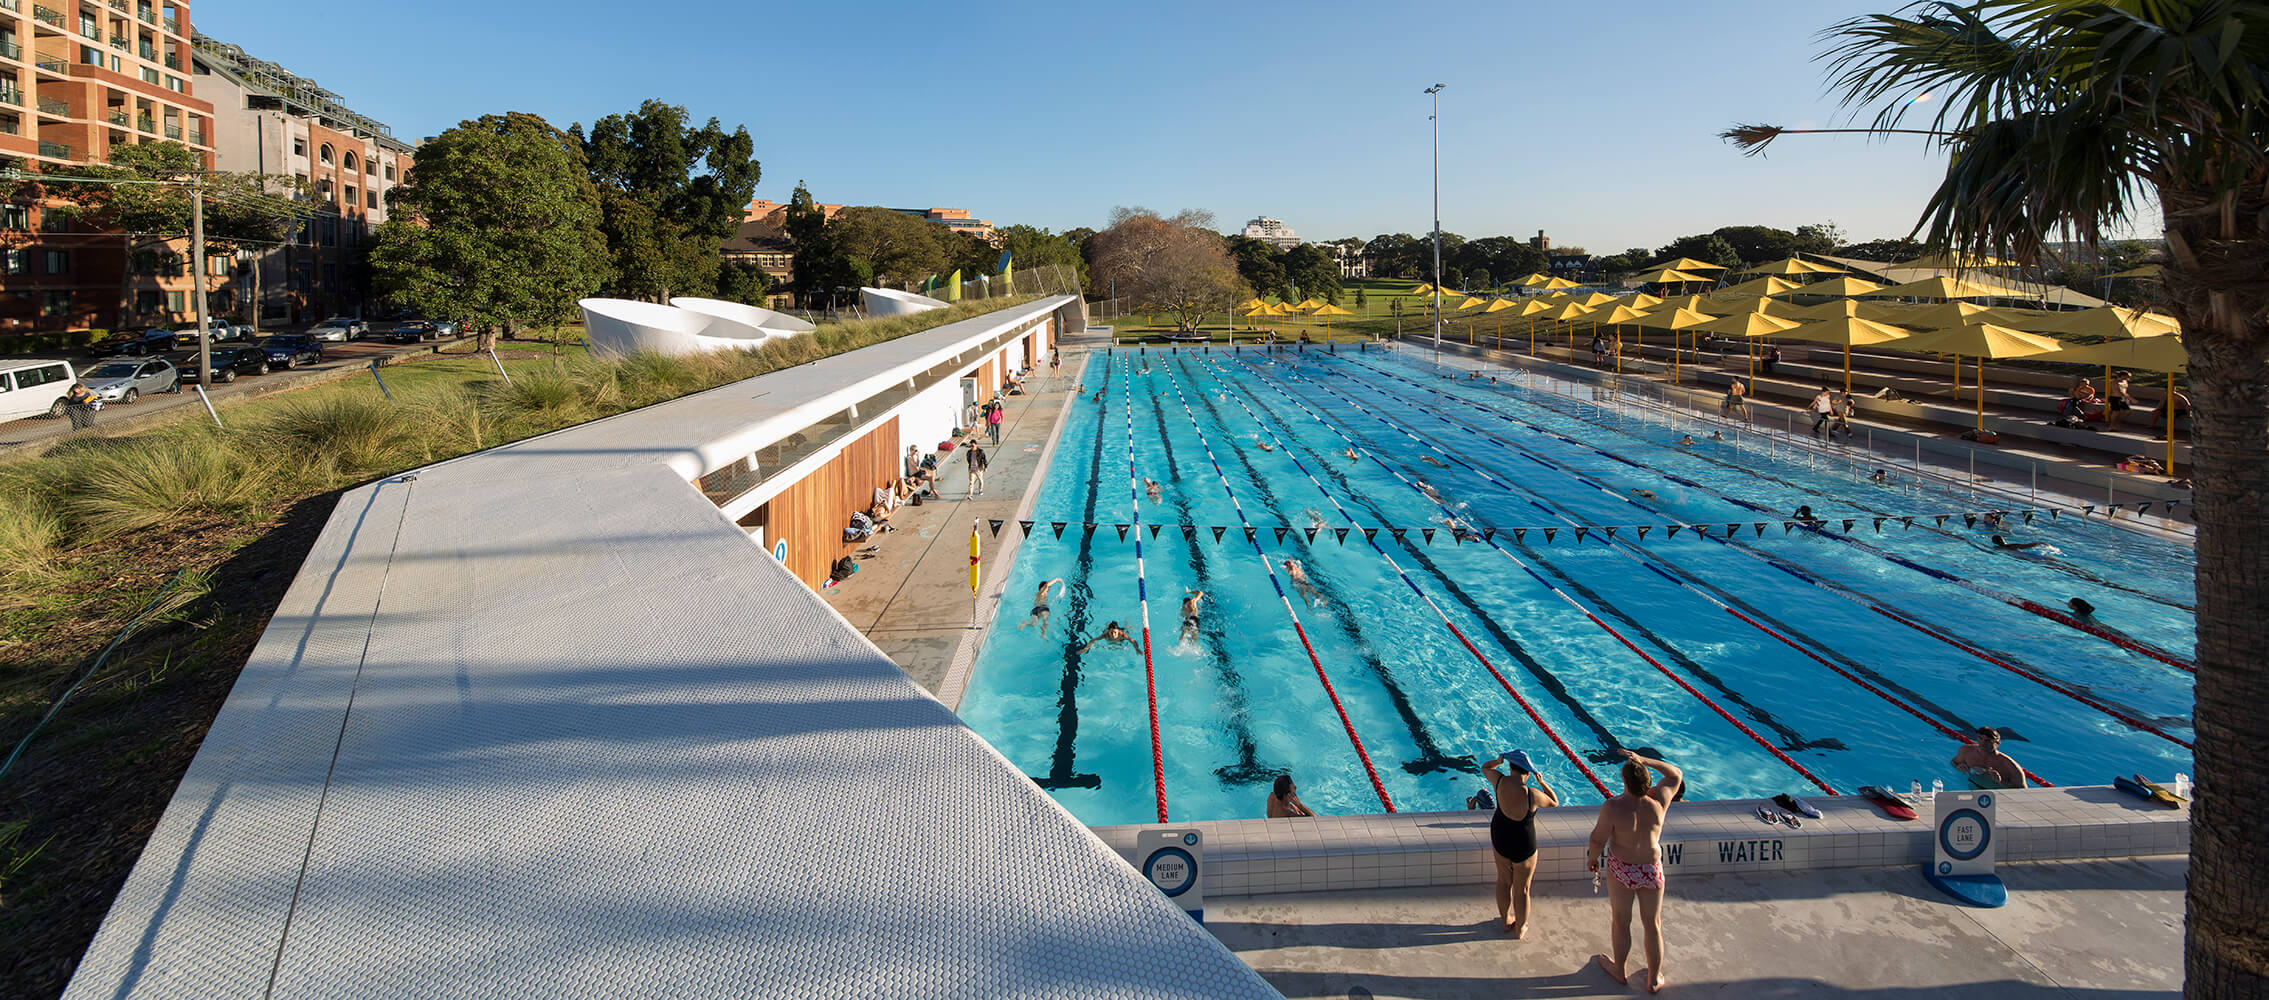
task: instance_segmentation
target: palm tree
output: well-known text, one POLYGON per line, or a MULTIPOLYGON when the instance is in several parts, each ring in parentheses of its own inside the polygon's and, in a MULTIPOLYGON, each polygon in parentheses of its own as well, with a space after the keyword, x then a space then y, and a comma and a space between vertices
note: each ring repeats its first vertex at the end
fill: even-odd
MULTIPOLYGON (((2183 323, 2194 407, 2197 633, 2195 699, 2197 793, 2193 808, 2185 969, 2189 997, 2262 996, 2269 967, 2269 839, 2248 821, 2269 798, 2269 724, 2269 530, 2269 213, 2269 6, 2254 0, 1981 0, 1972 3, 1930 2, 1844 21, 1826 32, 1832 87, 1848 108, 1873 115, 1864 128, 1826 131, 1921 132, 1948 149, 1950 163, 1919 224, 1935 249, 2035 260, 2049 235, 2070 233, 2089 245, 2156 202, 2172 257, 2163 268, 2165 304, 2183 323), (1929 108, 1927 128, 1900 128, 1929 108)), ((1724 135, 1753 153, 1789 129, 1747 124, 1724 135)))

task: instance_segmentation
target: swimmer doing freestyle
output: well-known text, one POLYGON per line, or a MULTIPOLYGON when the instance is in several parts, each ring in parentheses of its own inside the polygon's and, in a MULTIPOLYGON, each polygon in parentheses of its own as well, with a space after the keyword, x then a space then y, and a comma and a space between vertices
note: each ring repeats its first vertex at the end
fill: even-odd
POLYGON ((1320 606, 1324 601, 1313 582, 1309 578, 1300 560, 1287 558, 1282 564, 1290 580, 1310 607, 1320 606))

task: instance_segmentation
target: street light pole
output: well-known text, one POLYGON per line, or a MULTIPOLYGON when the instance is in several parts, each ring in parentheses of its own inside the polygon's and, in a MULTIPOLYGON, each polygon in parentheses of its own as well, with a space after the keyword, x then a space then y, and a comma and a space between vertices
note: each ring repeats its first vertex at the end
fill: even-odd
POLYGON ((1433 98, 1433 112, 1429 119, 1433 124, 1433 300, 1433 343, 1435 364, 1440 364, 1442 322, 1441 299, 1441 233, 1439 203, 1439 93, 1445 88, 1445 84, 1438 83, 1423 91, 1433 98))

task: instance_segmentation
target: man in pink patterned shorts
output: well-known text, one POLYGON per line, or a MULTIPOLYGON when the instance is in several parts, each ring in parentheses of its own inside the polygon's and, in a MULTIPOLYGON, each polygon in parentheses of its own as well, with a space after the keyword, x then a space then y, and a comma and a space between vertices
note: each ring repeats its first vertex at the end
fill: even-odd
POLYGON ((1602 804, 1588 847, 1589 868, 1599 872, 1604 854, 1610 903, 1612 956, 1597 953, 1593 961, 1619 985, 1628 981, 1626 962, 1633 941, 1629 925, 1635 899, 1642 922, 1650 994, 1666 985, 1660 913, 1665 881, 1659 850, 1659 838, 1669 806, 1682 784, 1682 772, 1677 767, 1624 749, 1620 774, 1625 791, 1602 804), (1648 783, 1650 769, 1662 776, 1650 787, 1648 783))

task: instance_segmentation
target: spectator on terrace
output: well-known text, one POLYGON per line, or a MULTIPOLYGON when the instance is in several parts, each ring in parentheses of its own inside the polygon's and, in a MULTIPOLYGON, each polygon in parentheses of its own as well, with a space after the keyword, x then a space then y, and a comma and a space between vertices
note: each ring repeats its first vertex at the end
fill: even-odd
POLYGON ((2162 428, 2167 426, 2169 417, 2168 410, 2170 404, 2173 408, 2173 416, 2177 418, 2187 418, 2190 414, 2191 404, 2187 396, 2177 391, 2169 394, 2169 401, 2153 411, 2150 419, 2152 426, 2162 428))
POLYGON ((843 534, 843 542, 848 543, 866 541, 873 535, 876 525, 873 519, 864 512, 860 511, 852 513, 843 534))

